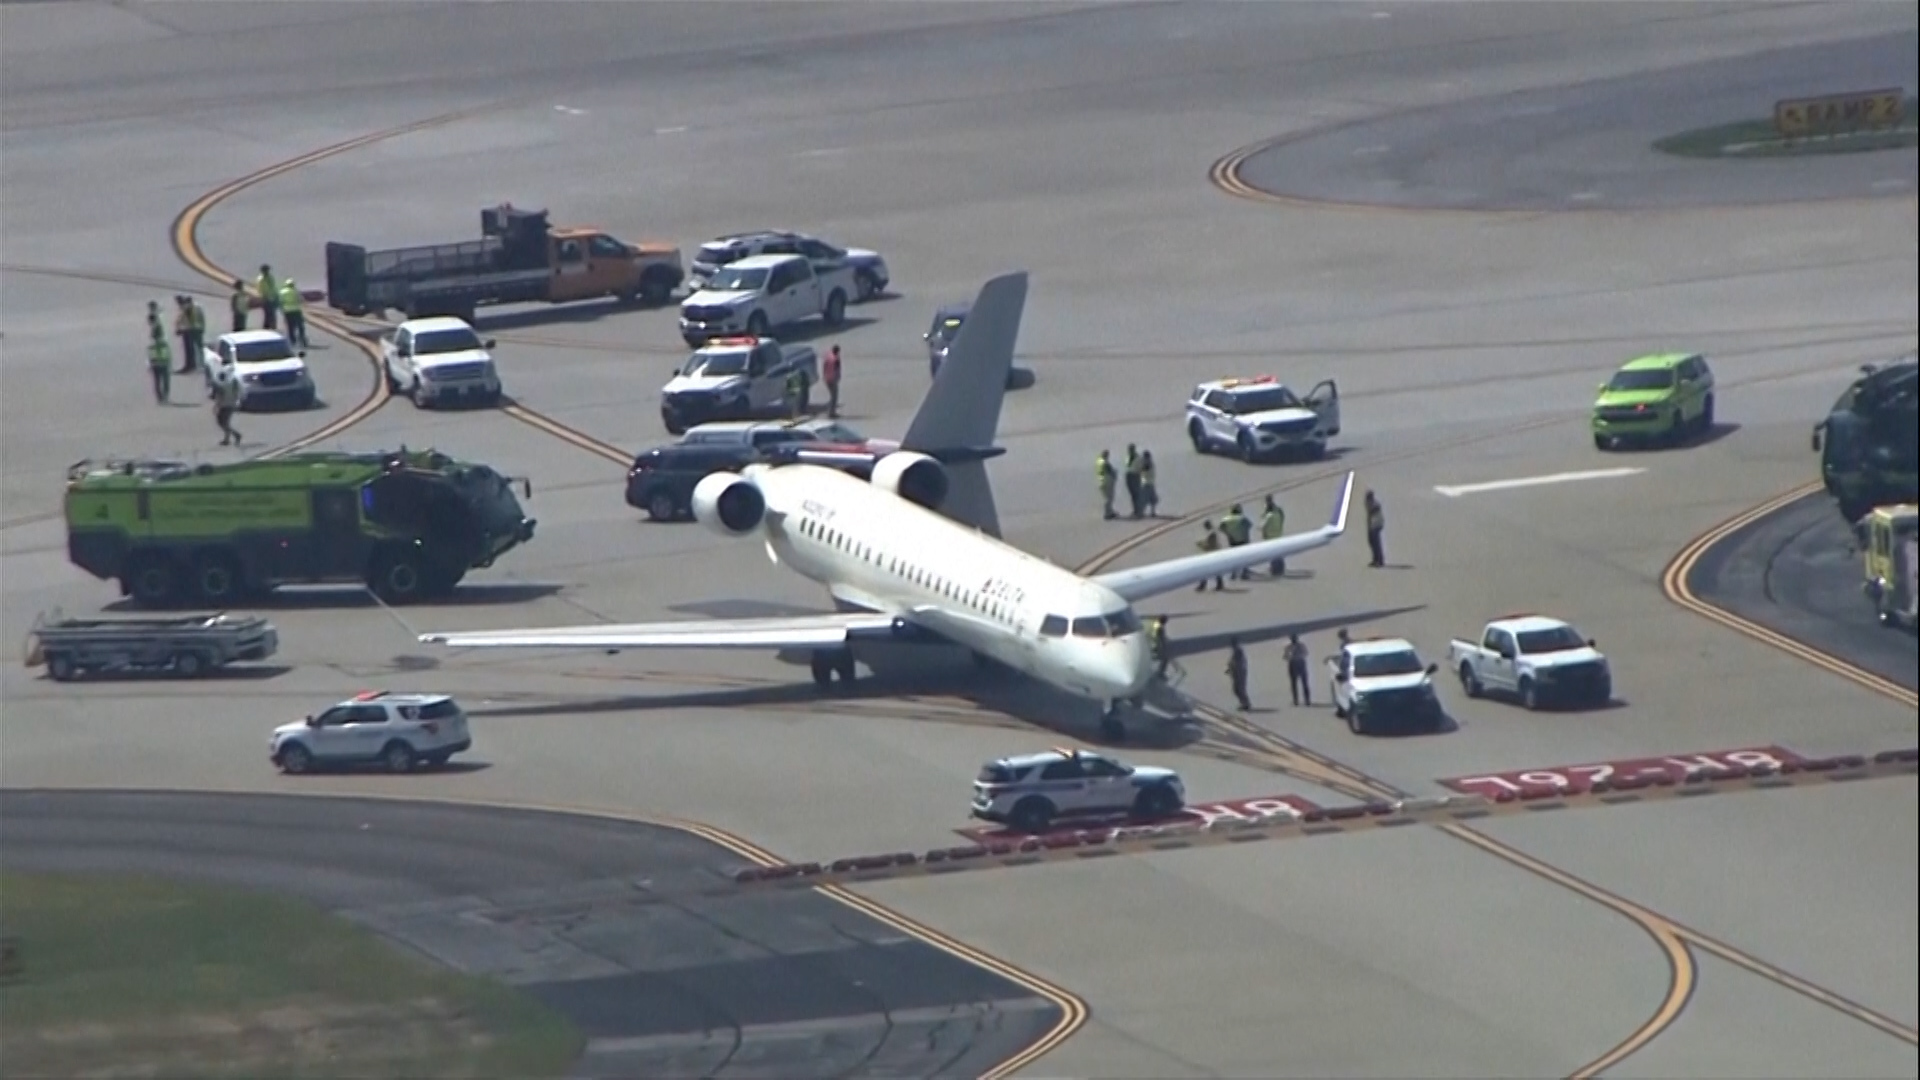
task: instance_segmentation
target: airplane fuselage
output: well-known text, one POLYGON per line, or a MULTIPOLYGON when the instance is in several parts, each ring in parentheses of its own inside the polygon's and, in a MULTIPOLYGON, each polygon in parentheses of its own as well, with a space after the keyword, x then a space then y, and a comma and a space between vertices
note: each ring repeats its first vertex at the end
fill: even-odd
POLYGON ((766 512, 758 529, 771 559, 828 588, 837 600, 891 615, 1076 695, 1110 703, 1140 695, 1153 675, 1152 652, 1141 622, 1124 599, 1109 589, 833 468, 796 465, 748 467, 746 477, 765 498, 766 512))

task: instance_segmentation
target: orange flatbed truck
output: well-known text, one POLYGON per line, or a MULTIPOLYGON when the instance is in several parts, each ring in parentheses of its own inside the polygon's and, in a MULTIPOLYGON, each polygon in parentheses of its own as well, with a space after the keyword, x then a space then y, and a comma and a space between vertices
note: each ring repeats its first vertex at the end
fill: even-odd
POLYGON ((660 243, 629 243, 594 228, 551 226, 546 210, 528 211, 507 204, 482 210, 482 239, 455 243, 380 250, 335 241, 326 244, 327 302, 331 308, 356 317, 396 310, 408 318, 450 315, 471 321, 478 307, 525 303, 565 303, 607 297, 658 305, 668 302, 685 277, 682 254, 675 245, 660 243))

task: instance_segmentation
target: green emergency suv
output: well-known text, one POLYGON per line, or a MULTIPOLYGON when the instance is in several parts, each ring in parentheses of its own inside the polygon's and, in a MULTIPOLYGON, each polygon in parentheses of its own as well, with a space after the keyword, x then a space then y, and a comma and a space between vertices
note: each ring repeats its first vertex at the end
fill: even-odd
POLYGON ((82 461, 69 469, 65 505, 70 561, 98 578, 118 581, 122 594, 144 608, 196 603, 223 608, 282 585, 359 583, 390 604, 438 598, 452 591, 470 569, 481 568, 532 537, 536 523, 524 515, 511 480, 486 465, 458 461, 433 450, 377 453, 316 452, 228 464, 196 464, 155 460, 82 461))
POLYGON ((1710 431, 1714 423, 1714 377, 1704 357, 1698 354, 1669 353, 1644 356, 1627 363, 1600 387, 1591 418, 1594 446, 1603 451, 1626 445, 1676 444, 1710 431))

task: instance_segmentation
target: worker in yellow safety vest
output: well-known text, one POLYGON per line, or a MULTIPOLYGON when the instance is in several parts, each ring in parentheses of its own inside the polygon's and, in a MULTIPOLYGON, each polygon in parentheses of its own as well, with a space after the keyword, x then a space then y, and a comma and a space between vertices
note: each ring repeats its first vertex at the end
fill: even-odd
POLYGON ((306 349, 309 345, 301 295, 296 281, 289 277, 280 283, 277 295, 279 308, 285 318, 289 343, 301 349, 306 349))
POLYGON ((151 326, 147 352, 147 356, 156 404, 168 404, 170 395, 171 351, 164 327, 157 324, 151 326))
MULTIPOLYGON (((1266 497, 1261 526, 1262 541, 1276 539, 1284 535, 1285 514, 1271 494, 1266 497)), ((1286 570, 1285 558, 1278 558, 1270 561, 1270 574, 1276 579, 1284 577, 1286 570)))
MULTIPOLYGON (((1239 504, 1234 504, 1221 521, 1220 528, 1225 535, 1229 546, 1236 547, 1247 545, 1251 538, 1251 522, 1247 517, 1239 504)), ((1248 580, 1251 576, 1250 570, 1244 568, 1234 573, 1235 580, 1248 580)))
MULTIPOLYGON (((1223 545, 1223 540, 1213 521, 1204 521, 1204 535, 1196 544, 1202 553, 1218 551, 1223 545)), ((1224 591, 1224 581, 1222 577, 1216 576, 1213 583, 1217 591, 1224 591)), ((1204 579, 1199 582, 1196 592, 1206 592, 1207 584, 1204 579)))
POLYGON ((1102 500, 1104 520, 1114 520, 1117 516, 1114 507, 1114 500, 1116 488, 1116 473, 1108 451, 1103 449, 1096 459, 1096 480, 1102 500))

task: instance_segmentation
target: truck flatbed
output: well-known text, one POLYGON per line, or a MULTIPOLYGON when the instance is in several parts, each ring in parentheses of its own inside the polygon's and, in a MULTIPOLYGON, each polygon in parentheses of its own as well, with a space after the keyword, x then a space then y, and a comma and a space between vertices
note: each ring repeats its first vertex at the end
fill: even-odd
POLYGON ((111 672, 165 672, 192 679, 234 662, 263 660, 277 653, 278 630, 265 618, 221 613, 161 618, 98 619, 68 619, 57 611, 39 616, 28 636, 25 663, 30 667, 45 665, 51 679, 65 682, 84 675, 111 672))

